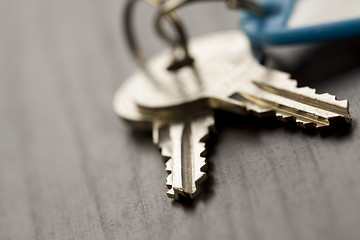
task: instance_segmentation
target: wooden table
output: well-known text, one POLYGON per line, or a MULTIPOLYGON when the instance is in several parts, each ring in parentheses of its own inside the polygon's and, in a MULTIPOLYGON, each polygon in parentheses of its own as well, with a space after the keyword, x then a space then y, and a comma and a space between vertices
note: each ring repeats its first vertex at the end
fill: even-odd
MULTIPOLYGON (((346 131, 322 135, 295 129, 291 126, 249 117, 241 119, 231 115, 218 116, 218 138, 209 157, 209 177, 204 192, 195 203, 181 203, 167 199, 165 181, 167 174, 158 150, 152 145, 150 133, 134 132, 116 117, 112 109, 112 98, 120 83, 133 72, 135 67, 129 56, 119 29, 119 17, 124 1, 107 0, 97 1, 14 0, 0 2, 0 128, 0 240, 101 239, 271 239, 277 240, 318 239, 360 239, 360 133, 358 127, 360 116, 360 39, 326 45, 305 50, 301 47, 284 47, 271 50, 267 64, 293 73, 301 84, 316 87, 319 92, 329 92, 350 101, 350 109, 353 119, 352 127, 346 131)), ((238 12, 227 10, 223 3, 193 5, 181 12, 192 36, 218 30, 236 29, 238 12)), ((150 8, 142 7, 138 12, 142 19, 137 24, 147 51, 154 53, 164 46, 153 35, 149 20, 154 12, 150 8)))

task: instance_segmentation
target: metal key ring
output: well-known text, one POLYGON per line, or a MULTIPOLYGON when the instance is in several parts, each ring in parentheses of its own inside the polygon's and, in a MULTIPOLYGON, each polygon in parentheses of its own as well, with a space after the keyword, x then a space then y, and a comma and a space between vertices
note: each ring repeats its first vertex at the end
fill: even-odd
MULTIPOLYGON (((205 2, 219 2, 224 0, 169 0, 161 4, 161 10, 158 14, 155 21, 156 26, 156 30, 158 34, 161 38, 169 43, 173 43, 177 41, 168 36, 161 23, 163 18, 168 14, 173 11, 190 3, 205 2)), ((264 10, 259 4, 252 0, 225 0, 226 4, 227 4, 229 8, 236 9, 242 8, 247 9, 254 14, 261 16, 265 14, 264 10)), ((188 50, 188 46, 184 45, 183 48, 186 55, 188 50)), ((182 43, 187 45, 187 41, 182 43)))
POLYGON ((178 34, 179 40, 169 42, 174 45, 178 45, 183 48, 185 54, 185 58, 190 58, 187 48, 187 37, 185 31, 179 18, 175 11, 164 12, 162 7, 163 1, 161 0, 128 0, 125 6, 124 22, 124 26, 127 44, 131 51, 131 53, 134 59, 140 67, 145 68, 145 64, 147 60, 145 55, 139 46, 133 31, 133 11, 136 4, 141 1, 147 3, 152 6, 158 9, 161 14, 161 18, 166 17, 172 24, 178 34))

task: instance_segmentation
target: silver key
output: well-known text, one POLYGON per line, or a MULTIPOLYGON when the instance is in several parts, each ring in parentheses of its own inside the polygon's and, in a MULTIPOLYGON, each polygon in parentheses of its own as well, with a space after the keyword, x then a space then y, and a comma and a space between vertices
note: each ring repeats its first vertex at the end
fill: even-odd
POLYGON ((146 114, 140 112, 132 97, 130 89, 131 85, 138 77, 143 76, 139 73, 136 73, 127 80, 117 92, 114 99, 114 108, 117 114, 136 127, 146 129, 153 128, 153 142, 161 149, 161 153, 166 161, 166 169, 169 174, 166 183, 169 189, 167 193, 168 197, 175 199, 179 199, 179 195, 191 199, 195 198, 201 191, 201 185, 206 178, 206 171, 207 167, 206 160, 206 141, 209 137, 211 132, 214 131, 214 117, 211 110, 198 111, 180 119, 176 115, 175 119, 170 119, 158 118, 150 113, 146 114))
POLYGON ((204 108, 217 108, 237 113, 244 114, 251 112, 261 116, 274 114, 282 121, 296 121, 300 127, 314 127, 321 128, 330 126, 336 121, 344 121, 349 123, 351 119, 348 109, 348 104, 347 100, 337 101, 334 96, 327 94, 316 94, 314 89, 306 87, 298 88, 296 81, 290 79, 289 74, 267 68, 259 64, 251 54, 249 42, 245 35, 239 31, 217 33, 194 39, 190 44, 190 50, 195 60, 194 68, 186 67, 181 69, 175 74, 166 70, 165 66, 171 61, 172 57, 170 50, 166 50, 151 59, 148 65, 148 76, 153 76, 150 81, 143 77, 134 83, 133 92, 135 100, 143 112, 150 112, 159 116, 164 117, 187 112, 191 109, 204 108))
POLYGON ((334 96, 327 94, 316 94, 314 89, 306 88, 298 88, 295 80, 290 80, 288 74, 266 68, 260 65, 252 58, 247 40, 240 32, 225 32, 200 38, 192 42, 190 46, 196 61, 195 68, 181 68, 176 74, 167 72, 165 68, 172 58, 171 52, 167 50, 152 59, 149 64, 147 73, 139 72, 133 75, 119 90, 114 101, 115 110, 120 116, 134 124, 153 128, 154 143, 162 149, 162 155, 169 160, 166 165, 167 169, 170 173, 167 184, 170 188, 168 196, 176 199, 180 195, 193 199, 199 192, 200 183, 204 178, 205 162, 201 155, 205 145, 200 144, 208 134, 209 128, 213 125, 214 119, 210 110, 216 108, 242 114, 250 112, 263 116, 274 114, 281 120, 294 120, 301 126, 328 127, 336 120, 351 121, 347 101, 337 101, 334 96), (205 109, 209 110, 210 114, 190 120, 186 120, 187 114, 199 111, 205 109))
POLYGON ((184 197, 192 199, 196 197, 200 192, 201 184, 206 178, 206 172, 207 166, 205 157, 207 152, 205 142, 209 137, 214 125, 214 116, 209 112, 208 114, 201 114, 197 116, 192 116, 190 119, 176 122, 174 121, 165 124, 158 122, 154 124, 154 143, 160 147, 163 156, 168 159, 166 163, 166 169, 170 175, 167 178, 167 185, 170 190, 166 193, 170 198, 179 199, 179 194, 184 197))

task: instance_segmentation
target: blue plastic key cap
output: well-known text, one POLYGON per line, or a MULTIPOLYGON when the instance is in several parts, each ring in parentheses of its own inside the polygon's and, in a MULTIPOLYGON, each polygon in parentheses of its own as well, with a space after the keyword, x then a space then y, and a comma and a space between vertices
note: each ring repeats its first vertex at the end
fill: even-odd
POLYGON ((267 0, 256 0, 264 8, 264 15, 257 15, 246 10, 243 11, 240 20, 240 27, 249 37, 254 47, 261 48, 266 45, 274 45, 321 41, 350 37, 360 35, 360 0, 267 0))

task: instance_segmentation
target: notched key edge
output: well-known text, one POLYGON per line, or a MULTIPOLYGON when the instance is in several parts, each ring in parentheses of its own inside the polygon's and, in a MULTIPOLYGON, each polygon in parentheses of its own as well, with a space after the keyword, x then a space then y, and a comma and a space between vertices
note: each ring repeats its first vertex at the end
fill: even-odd
POLYGON ((312 128, 316 128, 320 130, 328 129, 333 127, 337 124, 351 124, 351 119, 349 111, 349 104, 347 100, 337 100, 335 96, 327 93, 321 94, 317 94, 315 89, 304 87, 298 88, 296 80, 290 79, 285 83, 289 83, 291 85, 284 88, 269 84, 265 82, 253 81, 254 84, 260 89, 272 94, 276 95, 313 107, 336 114, 336 116, 332 116, 327 118, 313 113, 303 111, 260 98, 256 96, 241 92, 236 92, 229 97, 231 98, 245 103, 244 107, 255 115, 264 116, 275 115, 280 120, 284 122, 296 122, 297 126, 307 129, 312 128))
MULTIPOLYGON (((197 116, 196 121, 188 121, 173 123, 158 123, 154 124, 154 129, 153 134, 154 142, 160 149, 162 156, 166 161, 165 166, 168 173, 166 184, 169 189, 167 193, 168 197, 178 200, 180 195, 185 198, 194 199, 201 191, 201 184, 206 180, 207 176, 205 172, 207 169, 206 153, 207 155, 206 142, 214 131, 215 133, 215 123, 213 114, 208 116, 198 117, 197 116), (173 167, 174 163, 174 149, 173 142, 177 139, 171 139, 171 127, 173 127, 177 124, 182 124, 183 128, 181 130, 181 157, 185 157, 185 159, 181 159, 181 169, 177 173, 179 178, 181 176, 181 182, 180 186, 175 187, 173 182, 174 180, 174 171, 173 167), (204 125, 205 123, 206 129, 201 129, 204 125), (196 179, 193 181, 194 176, 196 179)), ((180 185, 178 181, 176 185, 180 185)))

